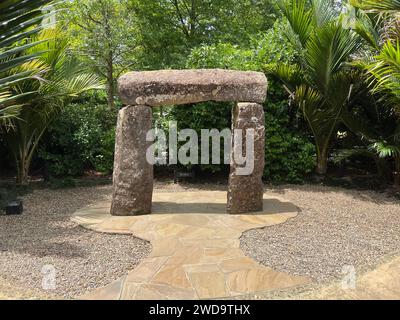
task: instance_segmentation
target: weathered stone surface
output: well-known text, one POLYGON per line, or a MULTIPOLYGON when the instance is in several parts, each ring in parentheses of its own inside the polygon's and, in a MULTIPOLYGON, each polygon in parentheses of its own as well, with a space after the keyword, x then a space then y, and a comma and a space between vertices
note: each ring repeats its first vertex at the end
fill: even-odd
POLYGON ((155 107, 165 105, 174 105, 212 101, 255 102, 262 103, 266 100, 267 80, 263 73, 255 72, 249 72, 215 69, 204 69, 202 70, 169 70, 138 72, 131 72, 126 74, 119 79, 119 93, 124 104, 147 105, 155 107))
POLYGON ((275 210, 271 213, 266 205, 263 212, 250 215, 228 215, 223 204, 226 202, 226 191, 197 191, 195 192, 163 192, 154 194, 155 205, 152 214, 144 216, 114 217, 110 215, 103 220, 110 208, 102 202, 80 210, 73 215, 74 220, 86 228, 100 232, 126 233, 120 230, 130 229, 133 236, 143 238, 142 235, 151 234, 150 240, 153 248, 152 255, 144 260, 123 279, 122 289, 119 280, 111 285, 81 298, 86 299, 122 299, 126 300, 157 299, 192 299, 229 298, 245 293, 254 294, 261 290, 280 289, 295 285, 310 283, 310 279, 287 274, 270 269, 245 256, 238 243, 243 231, 283 223, 298 214, 299 208, 281 199, 265 195, 264 201, 273 201, 275 210), (196 213, 191 209, 198 208, 198 202, 202 203, 203 209, 196 213), (176 203, 180 203, 184 210, 175 212, 176 203), (243 218, 252 217, 252 224, 247 223, 243 218))
POLYGON ((232 214, 236 214, 259 211, 263 211, 263 186, 262 179, 265 162, 265 120, 263 108, 261 105, 253 103, 239 103, 233 108, 232 117, 232 133, 236 129, 243 129, 243 134, 242 145, 238 145, 232 137, 232 146, 231 171, 229 179, 227 211, 232 214), (241 165, 236 162, 233 153, 241 151, 244 157, 246 154, 246 129, 254 128, 254 171, 249 175, 239 175, 236 169, 245 167, 246 164, 241 165))
POLYGON ((114 185, 113 196, 111 208, 111 214, 123 216, 147 214, 151 213, 152 204, 153 182, 153 167, 146 159, 146 152, 151 143, 146 141, 146 135, 152 126, 152 111, 149 106, 128 106, 120 110, 118 118, 118 123, 116 133, 116 143, 113 181, 114 185))

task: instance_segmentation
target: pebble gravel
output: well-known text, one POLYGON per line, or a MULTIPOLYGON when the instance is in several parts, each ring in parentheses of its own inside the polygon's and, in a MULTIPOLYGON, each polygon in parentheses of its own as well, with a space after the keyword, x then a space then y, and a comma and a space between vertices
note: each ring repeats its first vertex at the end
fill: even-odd
POLYGON ((375 268, 385 257, 398 254, 400 250, 400 201, 393 197, 371 191, 360 191, 314 185, 292 186, 273 187, 268 190, 271 194, 276 194, 293 203, 301 209, 301 214, 283 224, 249 231, 243 234, 241 238, 241 247, 246 254, 266 266, 293 274, 310 277, 318 283, 341 279, 343 275, 354 271, 359 273, 375 268))
MULTIPOLYGON (((93 232, 76 225, 70 219, 73 212, 94 202, 110 198, 112 186, 92 187, 55 190, 37 189, 23 197, 25 212, 20 216, 0 216, 0 293, 0 299, 10 297, 44 299, 53 298, 68 299, 77 297, 96 288, 104 286, 124 275, 150 253, 151 245, 146 241, 127 235, 112 235, 93 232), (55 270, 55 288, 44 290, 49 270, 55 270)), ((311 277, 317 284, 341 278, 344 267, 351 266, 359 273, 375 268, 386 256, 400 254, 400 200, 383 193, 353 190, 315 185, 291 186, 267 186, 266 191, 289 201, 301 209, 300 215, 283 224, 247 231, 241 238, 241 246, 245 253, 266 266, 292 274, 311 277)), ((155 182, 155 192, 193 191, 200 190, 226 190, 226 184, 173 184, 169 182, 155 182)))
POLYGON ((66 299, 74 298, 84 293, 106 285, 124 275, 150 253, 151 245, 147 242, 129 235, 114 235, 98 233, 84 229, 70 220, 71 214, 78 209, 97 201, 107 198, 111 193, 111 187, 107 186, 102 187, 80 188, 57 190, 37 190, 23 197, 25 212, 20 216, 0 216, 0 278, 9 284, 15 284, 15 288, 22 287, 35 292, 35 297, 40 298, 52 297, 66 299))

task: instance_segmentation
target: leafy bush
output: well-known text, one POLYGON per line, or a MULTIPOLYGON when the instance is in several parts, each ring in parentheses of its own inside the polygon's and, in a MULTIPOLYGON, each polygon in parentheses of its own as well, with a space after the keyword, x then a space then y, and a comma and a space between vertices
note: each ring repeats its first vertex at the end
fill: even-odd
POLYGON ((91 169, 103 173, 112 173, 114 156, 116 112, 111 111, 107 106, 106 99, 103 92, 85 96, 82 100, 67 107, 52 125, 48 131, 45 143, 41 147, 39 153, 39 157, 44 160, 48 168, 50 175, 57 176, 74 176, 81 175, 85 169, 91 169))
MULTIPOLYGON (((231 113, 232 105, 228 103, 206 102, 188 106, 182 106, 176 107, 171 110, 171 117, 177 121, 178 126, 178 130, 189 128, 194 130, 197 132, 199 139, 201 136, 201 129, 217 129, 221 131, 226 128, 231 128, 231 113)), ((220 161, 221 165, 206 164, 202 164, 198 166, 202 171, 217 172, 228 168, 224 165, 223 148, 223 139, 221 139, 221 152, 220 161)), ((199 142, 199 152, 201 152, 201 145, 199 142)), ((212 149, 210 147, 210 160, 211 158, 211 153, 212 149)))
MULTIPOLYGON (((269 78, 268 100, 265 106, 266 120, 266 162, 264 178, 272 182, 285 182, 298 183, 315 167, 315 147, 301 132, 308 132, 307 126, 303 122, 303 118, 298 116, 297 110, 289 107, 287 101, 287 95, 283 90, 281 85, 269 78)), ((252 46, 246 49, 227 43, 221 43, 209 46, 202 46, 193 50, 187 61, 187 67, 196 68, 225 68, 240 70, 249 70, 262 71, 268 65, 284 62, 290 62, 295 58, 297 51, 284 35, 287 29, 287 24, 278 20, 267 33, 258 35, 252 39, 252 46)), ((178 122, 178 126, 182 128, 192 128, 198 131, 202 128, 216 128, 220 130, 231 126, 231 104, 215 103, 211 102, 199 104, 193 107, 179 107, 172 109, 171 113, 178 122)), ((203 170, 220 171, 222 166, 211 165, 207 166, 201 166, 203 170)))
POLYGON ((197 48, 193 49, 187 60, 186 66, 190 68, 220 68, 224 69, 262 71, 264 65, 285 62, 292 62, 295 58, 297 54, 296 48, 290 43, 285 34, 289 31, 287 23, 278 20, 268 32, 255 35, 251 40, 251 45, 245 48, 229 43, 221 43, 210 45, 204 45, 197 48))
MULTIPOLYGON (((46 161, 51 176, 74 176, 82 174, 85 168, 107 173, 112 172, 115 136, 116 112, 111 112, 107 107, 105 93, 97 93, 91 95, 87 95, 78 102, 70 105, 50 128, 47 138, 40 151, 40 158, 46 161)), ((268 101, 265 106, 266 118, 266 163, 264 179, 273 182, 301 182, 305 174, 311 171, 314 166, 315 147, 301 132, 305 132, 306 125, 302 126, 300 117, 296 116, 297 110, 289 109, 287 103, 287 96, 280 86, 270 79, 268 93, 268 101)), ((190 68, 225 68, 241 70, 262 70, 266 64, 292 60, 296 52, 283 35, 286 26, 278 21, 271 31, 253 38, 251 47, 244 49, 234 45, 222 43, 210 46, 204 46, 194 49, 188 58, 186 66, 190 68)), ((168 122, 174 120, 178 122, 178 129, 191 128, 200 133, 200 129, 216 129, 220 130, 231 127, 231 103, 206 102, 188 106, 154 108, 153 112, 155 125, 168 131, 168 122)), ((199 165, 200 170, 212 172, 228 170, 230 166, 222 165, 199 165)))
POLYGON ((267 108, 266 115, 266 145, 265 156, 266 164, 264 170, 264 179, 271 182, 278 183, 301 183, 305 175, 311 172, 315 166, 315 146, 305 137, 295 132, 289 130, 289 122, 288 113, 284 110, 288 108, 284 103, 278 104, 269 103, 267 108))

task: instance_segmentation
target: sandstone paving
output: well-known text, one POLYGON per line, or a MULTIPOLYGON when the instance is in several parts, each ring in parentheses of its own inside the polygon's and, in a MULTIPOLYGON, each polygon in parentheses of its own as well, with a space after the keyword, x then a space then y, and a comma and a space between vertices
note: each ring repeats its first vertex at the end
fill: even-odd
POLYGON ((217 299, 270 290, 289 288, 310 283, 311 279, 280 272, 263 266, 245 255, 240 248, 239 237, 247 230, 279 224, 295 217, 299 211, 297 207, 282 199, 264 194, 265 208, 270 200, 273 204, 273 213, 262 211, 244 215, 230 215, 225 212, 225 207, 211 204, 225 204, 227 196, 225 192, 217 191, 192 192, 154 193, 152 214, 143 216, 119 217, 109 215, 110 203, 104 202, 77 211, 71 219, 84 227, 98 232, 117 233, 128 233, 151 242, 152 246, 152 253, 124 277, 105 287, 83 295, 81 299, 151 299, 217 299))

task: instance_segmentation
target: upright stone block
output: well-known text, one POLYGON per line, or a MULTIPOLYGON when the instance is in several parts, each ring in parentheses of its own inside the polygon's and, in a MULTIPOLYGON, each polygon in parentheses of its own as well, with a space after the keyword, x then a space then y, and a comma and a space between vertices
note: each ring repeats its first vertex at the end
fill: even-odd
POLYGON ((236 129, 242 129, 242 142, 239 146, 239 141, 235 141, 234 136, 232 138, 231 171, 229 179, 227 212, 233 214, 237 214, 260 211, 263 209, 263 184, 262 179, 265 162, 265 118, 263 108, 261 105, 254 103, 239 103, 233 108, 232 115, 232 134, 234 135, 236 129), (254 164, 254 169, 250 174, 242 175, 238 174, 238 169, 246 167, 246 163, 240 165, 234 156, 235 152, 247 157, 246 150, 246 142, 248 138, 246 134, 246 129, 254 129, 254 158, 250 157, 254 164))
POLYGON ((152 127, 152 109, 148 106, 138 105, 125 107, 119 111, 116 136, 115 158, 113 180, 114 189, 111 210, 111 215, 123 216, 147 214, 151 213, 152 204, 153 182, 153 166, 146 160, 146 152, 148 148, 153 142, 146 142, 146 134, 152 127))

